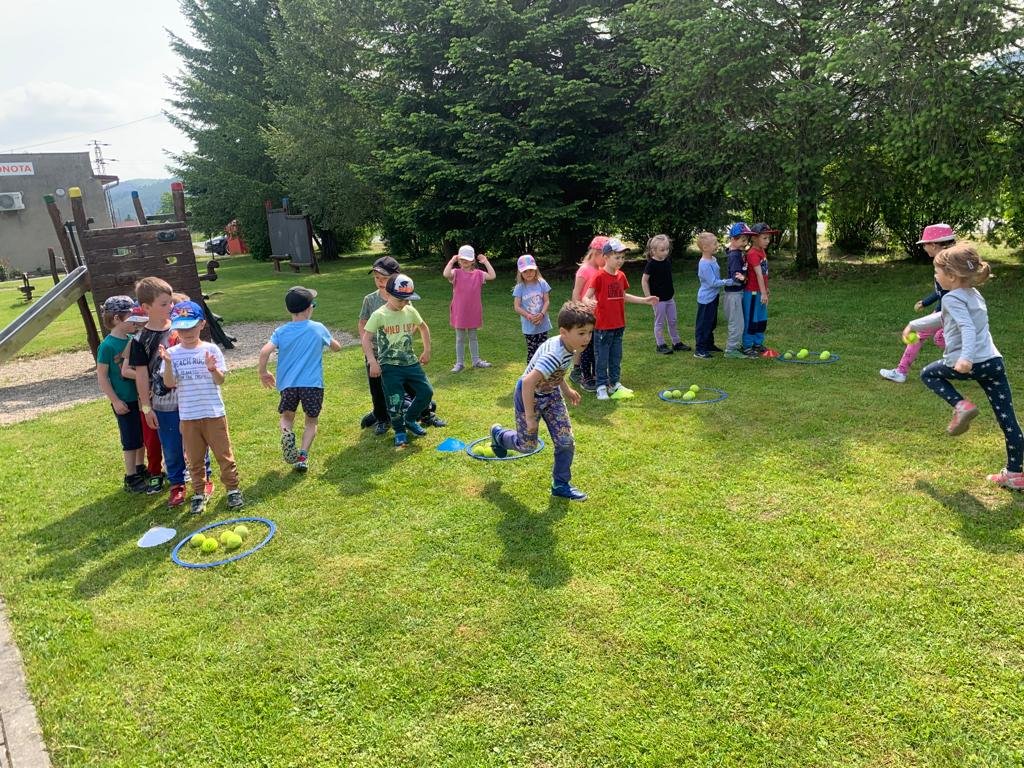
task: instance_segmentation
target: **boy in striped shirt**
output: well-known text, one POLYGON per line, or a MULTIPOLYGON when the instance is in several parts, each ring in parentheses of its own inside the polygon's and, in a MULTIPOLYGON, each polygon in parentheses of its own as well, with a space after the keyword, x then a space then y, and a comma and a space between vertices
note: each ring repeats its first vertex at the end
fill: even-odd
POLYGON ((166 388, 177 388, 180 429, 193 486, 190 512, 196 516, 205 510, 207 500, 204 487, 206 451, 209 447, 220 467, 222 483, 227 490, 227 505, 229 509, 239 509, 245 504, 239 487, 239 480, 229 434, 225 408, 220 391, 228 368, 219 346, 200 340, 200 333, 205 324, 205 313, 199 305, 189 300, 174 305, 170 313, 171 329, 177 331, 179 343, 169 348, 159 347, 159 353, 163 362, 161 372, 166 388))
POLYGON ((522 453, 534 451, 538 444, 539 419, 544 420, 554 445, 554 457, 552 495, 577 501, 586 499, 587 495, 571 484, 571 467, 574 455, 574 442, 571 424, 563 397, 573 405, 579 405, 581 395, 570 386, 565 377, 575 360, 591 341, 595 320, 593 310, 583 303, 570 301, 563 305, 558 315, 559 335, 543 343, 534 354, 514 390, 516 430, 504 429, 499 423, 491 427, 491 447, 496 457, 505 457, 510 448, 522 453))

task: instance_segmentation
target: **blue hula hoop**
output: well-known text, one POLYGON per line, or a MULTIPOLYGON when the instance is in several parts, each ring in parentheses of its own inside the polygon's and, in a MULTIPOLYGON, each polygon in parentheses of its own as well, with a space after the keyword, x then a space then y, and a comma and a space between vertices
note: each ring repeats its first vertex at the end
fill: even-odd
POLYGON ((534 455, 539 452, 545 447, 545 443, 543 439, 538 436, 538 445, 536 449, 530 452, 524 453, 519 453, 510 448, 510 454, 504 457, 489 457, 476 454, 472 451, 473 447, 485 441, 489 443, 492 439, 488 436, 476 440, 467 445, 465 451, 467 455, 474 459, 484 461, 507 461, 523 459, 534 455))
POLYGON ((810 352, 808 358, 804 359, 798 359, 795 357, 786 360, 782 354, 775 358, 779 362, 794 364, 813 365, 819 365, 830 364, 840 361, 839 355, 832 353, 828 359, 824 360, 819 359, 820 353, 810 352))
POLYGON ((658 392, 658 397, 663 401, 674 404, 683 405, 707 404, 720 402, 728 397, 728 393, 723 390, 712 387, 701 387, 699 391, 703 392, 705 391, 718 393, 718 396, 713 398, 686 400, 668 397, 667 393, 673 390, 662 390, 658 392))
POLYGON ((276 525, 268 519, 260 517, 241 517, 225 521, 220 521, 209 524, 186 536, 175 546, 171 553, 171 558, 173 562, 181 567, 195 569, 210 568, 226 564, 248 556, 262 548, 272 539, 276 532, 276 525), (194 535, 216 528, 228 526, 247 522, 254 522, 266 525, 269 529, 263 540, 249 549, 224 559, 205 563, 196 563, 184 562, 179 558, 178 553, 190 540, 194 535))

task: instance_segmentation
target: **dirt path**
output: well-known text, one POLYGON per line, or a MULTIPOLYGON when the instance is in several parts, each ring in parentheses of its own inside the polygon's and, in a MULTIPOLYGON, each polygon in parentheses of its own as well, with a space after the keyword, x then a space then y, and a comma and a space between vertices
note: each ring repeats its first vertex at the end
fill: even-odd
MULTIPOLYGON (((45 413, 66 409, 77 404, 104 398, 97 387, 94 361, 90 353, 85 351, 15 361, 0 366, 0 425, 7 425, 29 420, 45 413)), ((239 323, 224 327, 226 332, 237 339, 234 350, 225 350, 225 357, 231 369, 253 368, 257 363, 259 351, 279 323, 239 323)), ((349 333, 332 328, 335 337, 345 346, 355 345, 359 342, 349 333)))

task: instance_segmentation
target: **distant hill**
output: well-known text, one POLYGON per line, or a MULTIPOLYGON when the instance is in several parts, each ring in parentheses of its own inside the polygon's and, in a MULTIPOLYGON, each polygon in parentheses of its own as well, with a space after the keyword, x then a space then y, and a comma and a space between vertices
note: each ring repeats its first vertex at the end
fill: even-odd
POLYGON ((109 190, 110 203, 117 221, 123 221, 128 218, 135 219, 135 212, 131 197, 131 191, 138 191, 144 212, 148 215, 157 213, 161 205, 161 195, 170 191, 170 184, 177 179, 167 178, 165 179, 137 179, 123 180, 115 187, 109 190))

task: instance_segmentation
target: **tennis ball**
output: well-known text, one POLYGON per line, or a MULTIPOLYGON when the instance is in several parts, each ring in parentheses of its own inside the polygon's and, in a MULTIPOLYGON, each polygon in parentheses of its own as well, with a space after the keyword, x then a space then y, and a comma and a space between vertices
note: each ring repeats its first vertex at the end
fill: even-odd
POLYGON ((201 551, 205 553, 211 553, 215 551, 218 547, 218 543, 215 539, 211 537, 204 540, 201 546, 201 551))
POLYGON ((906 337, 906 343, 911 344, 916 343, 920 337, 916 332, 910 332, 906 337))
POLYGON ((689 391, 694 392, 698 392, 700 388, 698 384, 693 384, 689 387, 689 391))
POLYGON ((233 532, 230 532, 225 543, 226 550, 236 550, 242 545, 242 538, 237 534, 233 532))
POLYGON ((233 534, 230 530, 224 530, 219 537, 220 544, 226 545, 228 541, 233 534))
POLYGON ((195 548, 201 547, 206 538, 202 533, 197 533, 190 538, 190 545, 195 548))
POLYGON ((793 351, 788 351, 783 354, 784 359, 788 360, 793 359, 794 355, 793 351))
POLYGON ((823 361, 830 359, 831 355, 832 354, 828 351, 822 351, 819 356, 819 359, 823 361))
POLYGON ((687 401, 695 399, 696 395, 695 391, 689 390, 682 394, 682 399, 687 401))
POLYGON ((495 454, 491 446, 486 444, 480 446, 481 450, 480 450, 479 454, 487 458, 494 458, 495 454))
POLYGON ((809 355, 809 350, 805 348, 801 348, 797 354, 796 357, 800 359, 806 359, 809 355))
POLYGON ((680 399, 682 396, 682 391, 678 389, 675 389, 668 392, 669 397, 676 399, 680 399))
POLYGON ((240 537, 243 541, 248 538, 249 534, 249 529, 244 525, 237 525, 233 530, 234 533, 240 537))

